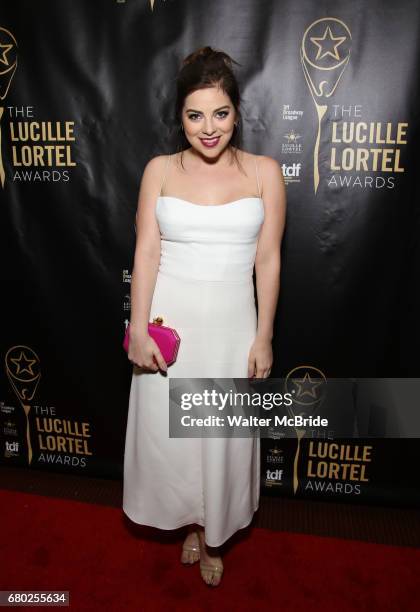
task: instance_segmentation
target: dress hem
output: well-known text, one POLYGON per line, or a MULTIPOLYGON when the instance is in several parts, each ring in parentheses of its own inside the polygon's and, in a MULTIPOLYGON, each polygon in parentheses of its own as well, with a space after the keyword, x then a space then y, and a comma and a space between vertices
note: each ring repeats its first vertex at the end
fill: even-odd
MULTIPOLYGON (((168 531, 171 530, 175 530, 188 525, 195 524, 202 526, 205 531, 205 526, 201 520, 192 520, 178 524, 174 526, 168 527, 164 527, 161 525, 154 524, 147 522, 142 521, 140 522, 133 518, 134 515, 129 512, 123 507, 123 511, 131 520, 137 524, 149 527, 151 527, 168 531)), ((255 513, 259 508, 259 502, 252 513, 251 517, 246 523, 239 527, 234 529, 229 535, 217 543, 209 543, 205 536, 205 542, 208 546, 213 547, 218 547, 223 544, 238 531, 248 526, 252 521, 255 513)))

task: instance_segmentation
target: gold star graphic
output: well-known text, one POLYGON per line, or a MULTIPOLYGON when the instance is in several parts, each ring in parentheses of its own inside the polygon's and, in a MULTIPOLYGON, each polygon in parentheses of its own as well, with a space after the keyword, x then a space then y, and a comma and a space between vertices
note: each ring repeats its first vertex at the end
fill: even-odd
POLYGON ((337 48, 340 45, 346 40, 347 36, 339 37, 341 36, 334 37, 329 26, 327 26, 322 37, 310 37, 310 40, 318 47, 317 54, 315 59, 318 60, 330 54, 335 60, 340 60, 340 57, 337 48), (322 47, 323 47, 322 43, 323 41, 327 47, 328 42, 330 45, 334 41, 339 41, 332 45, 333 47, 333 51, 326 49, 328 50, 323 51, 322 47), (327 33, 329 39, 327 41, 327 33))
POLYGON ((1 44, 0 42, 0 48, 5 50, 1 51, 0 52, 1 57, 0 58, 0 62, 6 65, 7 66, 9 66, 9 62, 7 56, 6 58, 6 54, 13 48, 13 45, 9 44, 1 44))
POLYGON ((15 374, 16 375, 20 374, 26 371, 32 375, 36 375, 35 374, 32 369, 32 365, 37 361, 34 359, 29 359, 25 356, 22 350, 18 359, 12 358, 11 360, 17 367, 15 374), (22 366, 22 362, 27 365, 22 366))
POLYGON ((323 381, 318 382, 310 377, 309 373, 307 371, 302 379, 292 379, 293 383, 298 387, 298 391, 296 397, 300 398, 305 395, 308 395, 313 398, 317 400, 316 388, 322 384, 323 384, 323 381), (306 389, 303 388, 306 387, 306 389))

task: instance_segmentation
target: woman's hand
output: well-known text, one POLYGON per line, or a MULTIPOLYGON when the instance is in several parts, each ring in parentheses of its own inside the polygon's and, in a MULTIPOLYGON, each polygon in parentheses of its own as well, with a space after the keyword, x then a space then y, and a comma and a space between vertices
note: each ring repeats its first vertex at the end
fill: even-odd
POLYGON ((248 360, 248 378, 256 377, 257 378, 267 378, 270 374, 273 360, 272 345, 270 340, 257 337, 254 341, 251 347, 248 360))
POLYGON ((146 370, 156 372, 159 368, 167 372, 167 365, 156 342, 149 334, 137 334, 130 329, 128 359, 133 363, 139 367, 146 370))

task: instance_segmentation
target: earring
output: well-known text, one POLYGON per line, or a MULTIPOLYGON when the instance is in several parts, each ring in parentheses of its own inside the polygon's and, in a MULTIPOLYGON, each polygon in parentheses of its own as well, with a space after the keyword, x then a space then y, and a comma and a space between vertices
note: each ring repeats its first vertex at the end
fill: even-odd
POLYGON ((182 123, 181 122, 180 127, 181 131, 184 131, 184 128, 182 123))

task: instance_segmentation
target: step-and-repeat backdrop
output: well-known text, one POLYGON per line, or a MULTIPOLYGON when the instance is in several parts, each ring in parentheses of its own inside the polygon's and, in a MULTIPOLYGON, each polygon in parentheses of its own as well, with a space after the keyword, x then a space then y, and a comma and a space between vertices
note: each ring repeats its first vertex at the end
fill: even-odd
MULTIPOLYGON (((420 372, 419 277, 418 138, 418 52, 420 8, 417 2, 391 0, 315 2, 309 0, 145 0, 3 0, 0 9, 0 96, 1 334, 0 407, 1 465, 121 478, 131 367, 120 344, 130 313, 130 284, 135 242, 135 216, 139 183, 148 159, 171 150, 176 73, 184 56, 204 44, 225 50, 241 65, 235 68, 242 92, 243 141, 245 150, 274 157, 280 162, 287 185, 287 226, 282 249, 281 295, 275 323, 273 376, 296 376, 307 382, 317 372, 326 377, 418 377, 420 372)), ((262 492, 350 501, 410 503, 418 499, 417 466, 420 454, 416 440, 336 440, 332 430, 316 445, 309 438, 262 440, 262 492), (343 468, 343 463, 357 464, 359 469, 343 468)))

